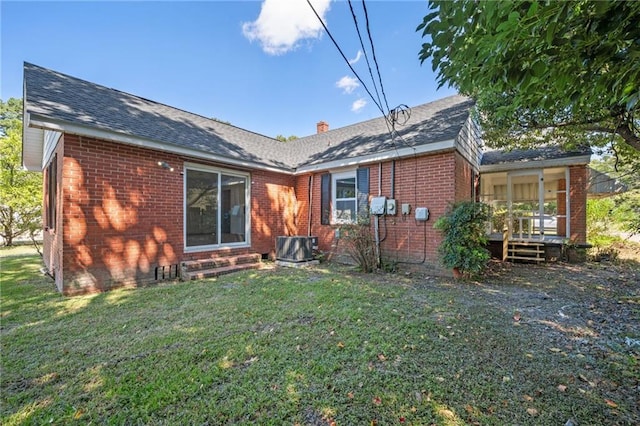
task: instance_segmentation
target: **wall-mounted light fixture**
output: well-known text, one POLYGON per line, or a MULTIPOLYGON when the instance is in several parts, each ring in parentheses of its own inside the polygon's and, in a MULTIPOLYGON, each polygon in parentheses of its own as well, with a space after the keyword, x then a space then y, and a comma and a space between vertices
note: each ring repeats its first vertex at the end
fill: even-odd
POLYGON ((167 163, 163 161, 158 161, 157 164, 164 169, 166 169, 173 173, 174 169, 173 167, 172 167, 167 163))

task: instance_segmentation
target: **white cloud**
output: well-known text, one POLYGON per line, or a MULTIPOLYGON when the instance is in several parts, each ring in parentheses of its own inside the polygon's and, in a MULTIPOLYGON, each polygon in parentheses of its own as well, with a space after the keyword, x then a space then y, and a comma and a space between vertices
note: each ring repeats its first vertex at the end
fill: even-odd
MULTIPOLYGON (((242 28, 244 36, 251 41, 257 40, 261 45, 264 52, 273 55, 278 55, 286 53, 296 48, 301 40, 319 38, 323 30, 322 25, 305 0, 263 0, 260 14, 256 21, 243 23, 242 28)), ((312 4, 320 17, 324 20, 330 5, 330 0, 311 0, 312 4)))
POLYGON ((353 102, 351 109, 352 111, 356 113, 358 112, 367 105, 367 101, 365 99, 361 98, 353 102))
POLYGON ((349 60, 348 62, 352 65, 356 63, 362 58, 363 54, 361 50, 358 50, 357 54, 355 58, 349 60))
POLYGON ((345 94, 351 94, 358 86, 359 88, 359 84, 356 78, 347 76, 343 76, 340 80, 336 82, 336 87, 337 87, 343 90, 345 94))

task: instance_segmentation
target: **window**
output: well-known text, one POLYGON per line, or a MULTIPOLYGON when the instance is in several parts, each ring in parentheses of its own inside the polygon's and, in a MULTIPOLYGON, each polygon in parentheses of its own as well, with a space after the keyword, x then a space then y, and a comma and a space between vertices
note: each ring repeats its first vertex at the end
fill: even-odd
POLYGON ((185 176, 185 244, 187 248, 207 249, 222 245, 238 245, 247 243, 247 232, 246 228, 248 212, 246 208, 248 201, 248 176, 204 167, 187 166, 185 176))
POLYGON ((53 230, 56 228, 57 208, 57 154, 53 156, 53 157, 46 171, 47 187, 46 212, 46 221, 45 225, 47 230, 53 230))
POLYGON ((338 173, 332 175, 332 186, 333 190, 332 197, 333 202, 332 219, 332 223, 352 223, 356 221, 357 204, 356 191, 356 173, 354 172, 338 173))
POLYGON ((369 168, 358 168, 358 169, 346 172, 322 175, 321 182, 321 224, 335 224, 354 223, 357 221, 361 223, 368 223, 369 215, 368 205, 369 187, 369 168))

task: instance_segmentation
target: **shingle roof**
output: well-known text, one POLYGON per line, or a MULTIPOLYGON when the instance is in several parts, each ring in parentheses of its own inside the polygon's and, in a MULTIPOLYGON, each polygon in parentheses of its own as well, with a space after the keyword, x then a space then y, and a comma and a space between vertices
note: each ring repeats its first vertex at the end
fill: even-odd
POLYGON ((404 125, 395 127, 402 139, 392 140, 385 119, 382 117, 284 143, 256 133, 110 88, 89 82, 32 64, 24 63, 25 110, 33 116, 56 122, 68 123, 145 139, 237 160, 243 160, 291 171, 303 165, 318 164, 338 159, 359 157, 368 154, 394 150, 401 147, 422 145, 455 139, 469 115, 473 102, 468 98, 461 96, 452 96, 413 108, 409 119, 404 125))
POLYGON ((481 166, 495 165, 509 163, 523 163, 536 161, 555 160, 580 156, 586 156, 592 154, 589 147, 578 148, 570 151, 566 151, 556 146, 545 146, 534 149, 526 150, 521 149, 509 150, 493 150, 484 152, 481 159, 481 166))
POLYGON ((461 96, 456 95, 412 108, 409 120, 403 125, 396 125, 396 130, 400 137, 392 138, 386 120, 382 117, 299 139, 288 143, 292 148, 292 154, 298 164, 312 165, 345 158, 352 158, 373 153, 389 151, 404 147, 430 144, 455 139, 468 118, 473 102, 468 98, 461 96))
POLYGON ((290 164, 282 159, 282 142, 246 130, 110 88, 85 81, 54 71, 31 64, 25 63, 24 70, 26 106, 28 113, 50 119, 148 139, 176 146, 219 155, 228 158, 245 160, 276 167, 290 168, 290 164))

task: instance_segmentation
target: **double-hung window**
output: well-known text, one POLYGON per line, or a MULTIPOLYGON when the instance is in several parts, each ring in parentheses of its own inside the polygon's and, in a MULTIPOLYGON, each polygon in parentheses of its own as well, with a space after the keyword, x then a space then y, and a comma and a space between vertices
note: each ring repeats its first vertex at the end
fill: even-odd
POLYGON ((332 174, 332 186, 333 190, 332 195, 333 204, 332 215, 332 223, 352 223, 356 221, 357 206, 356 189, 356 174, 355 170, 351 172, 338 173, 332 174))
POLYGON ((325 225, 332 224, 368 223, 369 213, 368 201, 369 191, 369 168, 365 167, 341 172, 322 175, 321 182, 321 223, 325 225))

